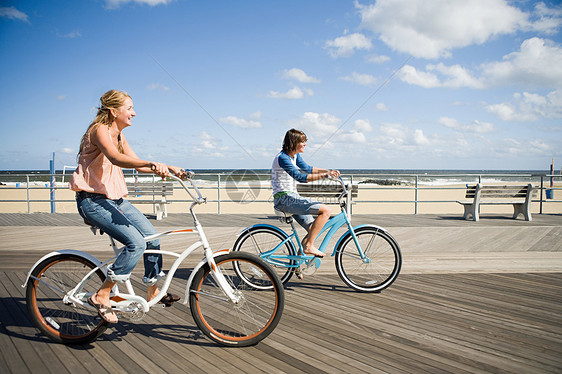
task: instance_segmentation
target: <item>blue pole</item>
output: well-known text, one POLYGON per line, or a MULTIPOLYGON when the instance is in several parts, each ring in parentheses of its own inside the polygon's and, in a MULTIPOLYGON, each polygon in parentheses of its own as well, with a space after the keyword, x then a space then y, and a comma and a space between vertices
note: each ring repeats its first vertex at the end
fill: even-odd
POLYGON ((55 175, 54 177, 55 171, 55 167, 54 169, 55 161, 54 163, 55 158, 55 154, 53 151, 53 157, 51 161, 50 162, 50 171, 51 177, 50 188, 50 195, 51 213, 55 213, 55 175))

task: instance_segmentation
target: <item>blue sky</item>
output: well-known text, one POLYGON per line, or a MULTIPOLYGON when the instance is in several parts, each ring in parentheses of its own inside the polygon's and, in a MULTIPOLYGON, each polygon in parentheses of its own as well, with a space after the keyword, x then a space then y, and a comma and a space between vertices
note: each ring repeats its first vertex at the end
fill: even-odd
POLYGON ((79 139, 94 116, 99 97, 109 89, 125 90, 132 96, 137 116, 124 134, 141 158, 192 168, 269 168, 287 130, 294 127, 306 131, 309 141, 303 158, 312 165, 329 168, 406 169, 547 169, 553 157, 557 171, 562 161, 562 7, 558 1, 451 0, 288 0, 284 1, 94 0, 74 1, 0 0, 0 127, 0 169, 47 169, 54 151, 57 166, 74 165, 79 139))

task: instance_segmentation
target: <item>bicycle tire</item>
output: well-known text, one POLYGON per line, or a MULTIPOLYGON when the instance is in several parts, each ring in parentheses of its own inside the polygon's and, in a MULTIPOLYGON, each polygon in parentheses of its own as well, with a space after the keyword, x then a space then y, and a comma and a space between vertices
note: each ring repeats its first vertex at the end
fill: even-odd
MULTIPOLYGON (((285 284, 289 281, 293 274, 295 269, 296 260, 292 259, 270 259, 262 254, 274 248, 287 238, 288 236, 283 232, 267 226, 255 226, 247 230, 237 238, 233 247, 233 251, 247 252, 258 256, 266 261, 275 271, 281 282, 285 284)), ((295 256, 296 252, 292 241, 288 241, 275 254, 295 256)), ((253 286, 259 288, 258 284, 253 286)), ((239 275, 242 276, 241 272, 239 275)))
POLYGON ((361 259, 350 231, 341 239, 336 250, 335 263, 338 274, 345 284, 357 291, 362 292, 379 292, 388 287, 396 280, 400 271, 402 263, 402 258, 399 246, 395 239, 387 232, 374 226, 368 226, 359 228, 354 231, 360 245, 367 257, 365 259, 361 259))
POLYGON ((236 306, 223 292, 216 282, 211 271, 208 263, 201 267, 196 274, 190 287, 190 309, 195 322, 202 332, 213 341, 221 345, 242 347, 256 344, 268 336, 276 327, 281 317, 284 307, 284 288, 272 268, 263 260, 254 255, 243 252, 231 252, 224 255, 216 256, 215 261, 217 266, 237 295, 242 299, 236 306), (253 288, 242 279, 232 265, 237 262, 240 270, 248 273, 245 277, 252 278, 255 284, 260 278, 273 286, 267 290, 253 288))
MULTIPOLYGON (((101 319, 94 310, 63 302, 64 296, 78 284, 96 265, 84 258, 73 254, 60 254, 46 259, 39 264, 33 271, 27 285, 26 294, 26 300, 28 312, 33 323, 44 335, 59 343, 68 344, 86 344, 93 341, 104 332, 109 324, 101 319)), ((105 279, 105 274, 99 268, 83 285, 79 293, 90 294, 97 291, 105 279)))

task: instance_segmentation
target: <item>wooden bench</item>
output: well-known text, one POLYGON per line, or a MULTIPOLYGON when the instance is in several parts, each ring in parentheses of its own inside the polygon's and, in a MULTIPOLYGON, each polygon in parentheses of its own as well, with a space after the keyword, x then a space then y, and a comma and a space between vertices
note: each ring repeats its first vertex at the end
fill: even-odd
POLYGON ((132 204, 153 204, 157 220, 161 220, 163 217, 167 217, 167 210, 166 206, 168 202, 167 197, 173 195, 173 182, 156 181, 152 182, 147 182, 127 183, 128 198, 132 204), (143 198, 148 197, 149 199, 143 198))
MULTIPOLYGON (((341 194, 343 190, 340 184, 305 183, 297 184, 297 190, 298 194, 304 197, 309 197, 319 201, 325 204, 334 204, 338 203, 337 197, 341 194)), ((346 202, 347 213, 351 215, 351 208, 352 200, 358 196, 358 185, 351 185, 351 195, 350 200, 346 202)), ((348 184, 346 188, 350 188, 348 184)))
POLYGON ((459 200, 458 203, 464 206, 464 213, 463 217, 468 220, 471 216, 474 221, 479 221, 479 209, 480 205, 513 205, 514 210, 513 219, 517 218, 519 214, 523 215, 526 221, 532 221, 530 208, 533 196, 536 192, 531 184, 523 186, 514 186, 510 185, 502 186, 482 186, 480 183, 472 186, 467 185, 465 200, 459 200))

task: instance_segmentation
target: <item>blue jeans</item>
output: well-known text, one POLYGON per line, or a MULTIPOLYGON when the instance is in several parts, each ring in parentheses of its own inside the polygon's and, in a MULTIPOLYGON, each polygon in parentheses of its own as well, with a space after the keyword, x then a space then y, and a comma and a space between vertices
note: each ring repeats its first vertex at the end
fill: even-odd
POLYGON ((122 198, 117 200, 108 199, 105 195, 82 192, 78 192, 76 198, 78 209, 81 216, 124 245, 125 247, 117 257, 114 263, 109 266, 107 275, 110 280, 116 282, 123 282, 130 278, 130 274, 139 261, 140 257, 144 254, 144 260, 145 271, 143 279, 144 284, 152 285, 165 275, 162 269, 162 255, 144 253, 145 249, 160 249, 160 243, 159 239, 148 242, 144 241, 145 236, 156 234, 157 231, 145 216, 128 201, 122 198))
POLYGON ((296 193, 290 193, 274 199, 274 208, 280 211, 287 213, 292 214, 294 218, 307 232, 314 221, 312 214, 317 215, 322 204, 322 203, 303 197, 296 193))

